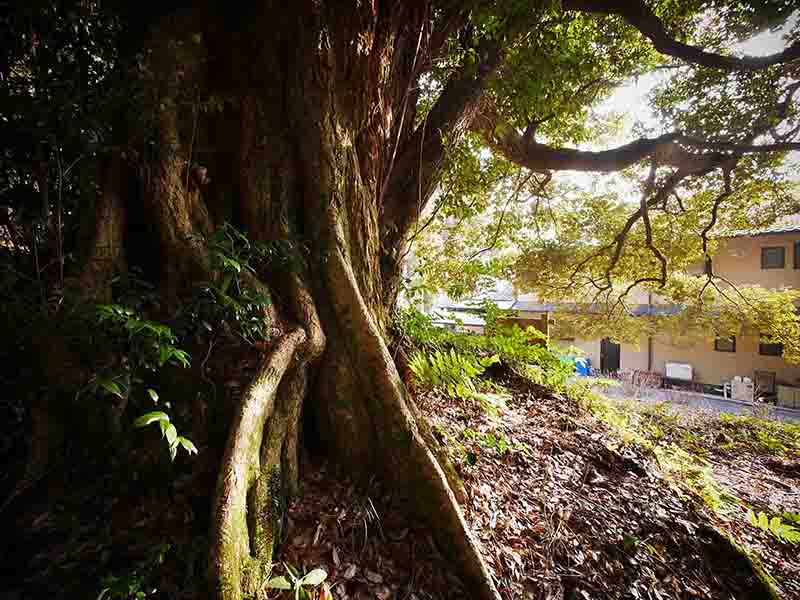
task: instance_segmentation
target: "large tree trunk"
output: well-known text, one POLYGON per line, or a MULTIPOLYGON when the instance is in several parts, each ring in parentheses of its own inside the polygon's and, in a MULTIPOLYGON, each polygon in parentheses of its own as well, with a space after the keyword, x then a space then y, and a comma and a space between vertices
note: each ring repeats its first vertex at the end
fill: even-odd
MULTIPOLYGON (((232 600, 259 589, 270 566, 280 520, 276 496, 286 497, 298 491, 297 446, 301 406, 314 417, 323 445, 352 472, 367 477, 380 473, 410 499, 417 516, 429 522, 441 547, 451 555, 478 598, 498 598, 476 542, 466 526, 455 495, 462 489, 449 464, 437 458, 387 348, 386 334, 396 294, 395 281, 382 270, 381 256, 398 254, 398 232, 386 237, 383 198, 397 140, 409 138, 415 110, 407 100, 428 8, 426 2, 376 4, 360 2, 315 3, 290 9, 283 3, 260 2, 236 17, 204 13, 200 9, 159 22, 148 43, 155 79, 147 82, 156 93, 159 158, 145 167, 145 207, 156 229, 162 256, 163 291, 174 299, 187 282, 212 275, 206 249, 196 240, 212 226, 212 215, 232 219, 256 240, 301 239, 308 248, 303 267, 292 271, 279 268, 247 281, 275 298, 270 319, 274 328, 259 373, 243 395, 230 428, 213 505, 210 579, 217 598, 232 600), (181 102, 164 103, 157 96, 180 97, 181 89, 203 89, 206 96, 227 98, 224 110, 197 123, 196 111, 180 110, 181 102), (194 186, 185 173, 200 159, 208 167, 213 183, 205 188, 194 186), (192 65, 179 64, 174 44, 196 48, 192 65)), ((409 202, 418 203, 418 189, 409 189, 409 202)))

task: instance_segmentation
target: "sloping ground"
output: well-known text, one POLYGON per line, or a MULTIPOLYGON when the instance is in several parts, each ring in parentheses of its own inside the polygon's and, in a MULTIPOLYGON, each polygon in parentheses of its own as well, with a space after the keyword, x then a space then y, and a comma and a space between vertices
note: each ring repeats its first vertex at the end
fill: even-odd
POLYGON ((647 453, 632 440, 626 440, 572 401, 554 396, 517 378, 501 381, 509 393, 496 415, 475 400, 456 400, 432 391, 418 396, 418 403, 446 447, 465 483, 469 501, 463 506, 468 520, 479 539, 504 599, 539 598, 548 600, 578 598, 685 598, 742 599, 767 597, 763 586, 755 577, 745 558, 715 533, 711 523, 697 502, 664 479, 647 453))
MULTIPOLYGON (((57 502, 48 502, 46 497, 27 506, 11 525, 0 555, 0 599, 17 600, 56 598, 94 600, 105 587, 113 591, 105 598, 124 599, 144 598, 194 600, 208 597, 205 585, 205 573, 208 497, 214 482, 214 473, 204 469, 186 472, 192 463, 187 459, 183 474, 170 481, 162 478, 158 485, 152 485, 156 474, 150 473, 144 486, 138 477, 122 478, 118 472, 96 473, 92 479, 73 471, 72 488, 59 490, 57 502)), ((348 480, 345 474, 331 472, 324 466, 306 463, 301 497, 288 507, 283 542, 273 574, 283 574, 287 564, 303 573, 322 567, 328 574, 327 583, 336 599, 381 599, 434 600, 467 597, 459 580, 437 550, 428 530, 408 519, 407 505, 374 483, 365 489, 348 480)), ((274 590, 263 590, 256 598, 291 596, 274 590)))
POLYGON ((325 465, 309 465, 303 479, 303 496, 289 507, 286 525, 286 541, 276 557, 275 576, 285 571, 282 562, 306 572, 313 568, 323 568, 328 574, 327 583, 334 597, 341 600, 394 599, 416 600, 468 598, 466 591, 436 547, 428 529, 423 524, 408 520, 408 504, 373 481, 366 490, 347 479, 346 474, 333 472, 325 465))
POLYGON ((710 485, 719 489, 711 494, 719 498, 713 517, 720 528, 728 533, 763 564, 764 569, 774 580, 775 587, 783 598, 800 598, 800 542, 794 545, 770 532, 762 530, 749 522, 747 512, 764 513, 770 518, 784 516, 782 520, 800 531, 800 522, 792 523, 785 518, 786 513, 800 514, 800 427, 758 418, 721 415, 704 411, 669 413, 666 408, 626 403, 623 409, 638 416, 640 431, 654 442, 663 445, 668 443, 687 451, 697 465, 707 470, 710 485))
MULTIPOLYGON (((191 435, 200 450, 196 457, 180 452, 172 463, 156 429, 127 431, 121 439, 93 444, 76 436, 68 436, 48 474, 8 509, 0 513, 4 534, 0 536, 0 600, 76 599, 93 600, 105 589, 104 600, 197 600, 209 598, 206 581, 211 496, 216 482, 222 424, 229 418, 185 419, 197 426, 191 435)), ((323 567, 335 599, 379 599, 434 600, 466 597, 466 592, 446 561, 438 554, 428 530, 408 517, 408 503, 384 490, 378 481, 357 485, 343 472, 335 472, 305 456, 301 465, 301 496, 287 508, 280 552, 276 557, 274 575, 284 574, 284 563, 304 573, 323 567)), ((251 354, 224 349, 217 353, 226 359, 211 364, 206 382, 223 382, 213 390, 222 406, 233 406, 235 398, 250 380, 257 361, 251 354)), ((24 444, 0 444, 5 471, 0 478, 0 506, 22 468, 11 468, 25 459, 24 444)), ((19 403, 0 402, 0 415, 11 414, 2 431, 24 441, 25 424, 19 403)), ((293 597, 291 593, 264 590, 254 598, 293 597)))

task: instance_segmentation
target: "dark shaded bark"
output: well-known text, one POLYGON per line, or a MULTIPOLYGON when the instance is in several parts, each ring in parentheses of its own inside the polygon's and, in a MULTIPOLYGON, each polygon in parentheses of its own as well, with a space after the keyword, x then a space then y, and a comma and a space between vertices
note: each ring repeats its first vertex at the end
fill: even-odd
MULTIPOLYGON (((209 576, 216 598, 236 599, 259 588, 268 572, 281 519, 278 508, 299 489, 297 459, 300 412, 308 411, 329 454, 363 480, 380 474, 411 500, 417 516, 430 524, 434 535, 470 583, 476 598, 498 597, 475 540, 466 525, 452 487, 462 493, 452 467, 438 459, 427 443, 436 442, 419 421, 387 348, 386 337, 396 290, 396 279, 382 270, 381 256, 396 256, 406 237, 384 228, 387 205, 406 208, 391 172, 409 167, 403 155, 393 166, 393 145, 405 152, 419 135, 423 146, 435 148, 421 172, 429 196, 444 127, 464 129, 468 105, 476 103, 480 86, 471 81, 444 110, 440 127, 427 138, 411 129, 413 110, 408 107, 408 88, 416 76, 414 63, 428 15, 427 1, 403 3, 341 3, 289 8, 281 3, 258 3, 238 29, 229 27, 222 16, 198 12, 181 19, 177 14, 153 31, 151 61, 167 71, 177 68, 169 38, 188 43, 201 22, 206 68, 186 67, 184 86, 203 85, 205 93, 232 99, 222 113, 196 126, 175 108, 157 113, 160 159, 144 167, 145 208, 157 233, 162 259, 162 288, 172 298, 197 279, 215 277, 201 237, 213 227, 211 215, 229 214, 255 240, 266 242, 292 239, 304 242, 302 266, 273 265, 257 276, 244 276, 244 282, 275 299, 266 317, 273 328, 258 376, 243 395, 230 427, 213 506, 209 576), (214 184, 204 189, 192 189, 185 176, 193 139, 224 151, 207 153, 207 165, 214 184)), ((415 217, 411 212, 402 217, 406 228, 415 217)), ((161 93, 176 94, 168 85, 161 93)))
POLYGON ((129 179, 129 167, 121 155, 115 152, 103 161, 101 173, 101 188, 95 200, 95 212, 86 260, 86 266, 79 277, 79 291, 85 298, 100 301, 110 301, 111 279, 115 273, 124 269, 123 236, 126 226, 129 179))

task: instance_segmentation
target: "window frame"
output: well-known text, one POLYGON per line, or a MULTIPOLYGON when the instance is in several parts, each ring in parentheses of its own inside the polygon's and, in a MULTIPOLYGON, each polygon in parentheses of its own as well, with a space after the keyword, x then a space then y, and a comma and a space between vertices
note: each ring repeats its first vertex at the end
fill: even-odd
POLYGON ((770 342, 766 342, 762 341, 765 336, 760 333, 758 347, 758 352, 760 356, 764 356, 783 357, 783 344, 779 343, 770 342), (777 347, 778 353, 768 352, 764 350, 770 348, 774 348, 777 347))
POLYGON ((784 269, 786 265, 786 251, 784 246, 763 246, 761 249, 761 270, 765 270, 784 269), (781 258, 779 266, 768 266, 766 258, 768 251, 780 251, 780 256, 781 258))
POLYGON ((716 337, 714 343, 714 350, 718 352, 735 353, 736 351, 736 336, 730 336, 729 338, 721 337, 716 337), (729 349, 719 347, 719 342, 727 339, 731 344, 731 348, 729 349))
POLYGON ((800 269, 800 241, 795 241, 793 245, 794 252, 793 261, 793 265, 794 269, 800 269))

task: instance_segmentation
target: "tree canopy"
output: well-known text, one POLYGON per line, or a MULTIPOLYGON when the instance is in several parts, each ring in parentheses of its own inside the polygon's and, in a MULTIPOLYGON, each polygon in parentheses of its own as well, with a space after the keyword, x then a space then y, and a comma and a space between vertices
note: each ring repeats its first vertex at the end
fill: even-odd
MULTIPOLYGON (((426 284, 466 295, 488 276, 504 276, 530 288, 608 305, 625 320, 625 294, 638 284, 688 305, 732 294, 712 271, 705 282, 677 277, 689 265, 713 254, 719 233, 761 225, 798 209, 786 157, 800 147, 800 29, 790 0, 490 0, 170 2, 149 5, 109 0, 38 0, 4 5, 0 14, 0 118, 0 288, 4 355, 29 361, 25 371, 48 383, 42 393, 31 394, 34 440, 47 439, 56 424, 101 396, 115 433, 123 421, 160 427, 174 456, 179 445, 193 453, 177 411, 144 412, 159 400, 155 370, 198 365, 181 401, 219 462, 208 541, 208 576, 217 598, 236 600, 262 585, 280 535, 281 511, 299 488, 300 430, 366 481, 378 473, 412 499, 414 509, 455 561, 477 597, 496 600, 498 592, 458 503, 464 488, 403 384, 401 341, 393 338, 392 320, 405 260, 413 249, 426 284), (655 72, 660 80, 651 100, 655 116, 628 127, 623 114, 601 114, 596 108, 624 82, 655 72), (250 352, 254 368, 245 384, 230 389, 207 374, 224 343, 228 357, 250 352), (769 28, 785 33, 781 50, 751 57, 736 44, 769 28), (99 302, 104 318, 89 327, 72 310, 99 302), (121 368, 130 386, 99 376, 112 366, 121 368), (95 328, 115 342, 98 349, 95 328)), ((751 322, 798 350, 784 334, 799 329, 787 298, 751 291, 751 322)), ((27 473, 47 473, 49 444, 33 453, 27 473)))
MULTIPOLYGON (((626 315, 626 300, 633 289, 655 292, 663 301, 695 306, 693 322, 705 337, 760 322, 762 331, 783 331, 782 340, 797 346, 798 329, 792 317, 794 293, 752 289, 735 290, 713 270, 697 282, 686 278, 686 273, 716 254, 720 237, 765 226, 800 209, 794 152, 798 149, 797 65, 798 23, 789 4, 651 4, 632 7, 618 3, 568 2, 539 39, 533 34, 507 55, 509 65, 488 88, 468 136, 448 147, 440 188, 413 233, 416 271, 413 289, 440 289, 460 298, 499 278, 513 281, 520 291, 537 291, 543 299, 603 305, 606 318, 564 316, 564 320, 579 320, 582 331, 610 332, 623 339, 634 339, 654 325, 626 315), (624 82, 647 78, 650 115, 626 114, 624 106, 603 104, 624 82), (786 49, 770 56, 748 57, 739 50, 744 40, 769 31, 786 49), (769 297, 774 304, 768 309, 758 304, 769 297), (695 316, 705 306, 706 320, 695 316), (558 51, 544 51, 547 43, 558 51), (591 179, 580 172, 597 173, 591 179)), ((672 328, 686 328, 688 311, 672 328)))

